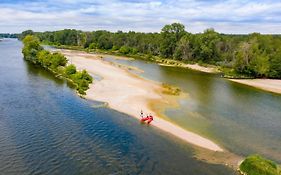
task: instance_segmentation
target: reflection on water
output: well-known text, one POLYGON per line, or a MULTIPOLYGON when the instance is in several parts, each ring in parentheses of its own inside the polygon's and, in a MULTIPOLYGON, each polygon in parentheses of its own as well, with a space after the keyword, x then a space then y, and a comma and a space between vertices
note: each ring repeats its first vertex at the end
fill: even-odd
POLYGON ((137 67, 144 70, 144 73, 137 73, 146 78, 178 86, 189 95, 187 97, 179 100, 180 109, 166 109, 165 113, 169 120, 187 129, 206 136, 221 144, 226 148, 231 151, 244 156, 249 154, 258 153, 275 160, 281 163, 281 106, 281 95, 274 94, 242 85, 223 79, 218 76, 181 68, 169 67, 160 66, 152 63, 148 63, 138 60, 133 61, 127 60, 116 60, 107 56, 106 60, 137 67))
POLYGON ((55 79, 52 75, 45 71, 23 61, 21 53, 21 43, 15 40, 7 40, 0 43, 0 98, 0 174, 185 174, 204 175, 235 174, 233 170, 221 165, 208 164, 193 158, 193 149, 180 141, 175 141, 165 134, 153 128, 139 125, 138 121, 130 117, 106 108, 92 108, 93 103, 79 98, 62 80, 55 79))

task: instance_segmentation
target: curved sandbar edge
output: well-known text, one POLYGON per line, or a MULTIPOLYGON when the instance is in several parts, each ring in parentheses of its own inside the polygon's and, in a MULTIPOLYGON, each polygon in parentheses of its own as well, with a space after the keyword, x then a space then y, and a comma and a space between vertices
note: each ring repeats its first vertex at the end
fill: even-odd
MULTIPOLYGON (((70 61, 71 63, 75 64, 78 69, 86 69, 90 73, 98 75, 102 77, 102 80, 98 81, 91 85, 87 92, 86 98, 89 99, 98 101, 107 102, 109 107, 139 119, 139 112, 142 110, 155 116, 155 112, 150 109, 149 104, 150 100, 164 100, 161 94, 161 85, 152 81, 144 79, 131 73, 124 69, 113 65, 108 62, 104 61, 95 55, 82 52, 65 50, 60 50, 70 61)), ((189 143, 209 150, 222 152, 223 150, 221 147, 210 140, 192 132, 186 130, 170 122, 158 117, 157 116, 151 124, 151 125, 156 127, 189 143)))

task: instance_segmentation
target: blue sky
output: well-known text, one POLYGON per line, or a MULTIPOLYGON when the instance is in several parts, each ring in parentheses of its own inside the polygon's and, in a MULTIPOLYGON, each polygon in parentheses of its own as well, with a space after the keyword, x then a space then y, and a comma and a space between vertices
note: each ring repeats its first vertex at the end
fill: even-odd
POLYGON ((52 31, 67 28, 71 28, 90 31, 103 29, 113 31, 121 30, 126 31, 131 30, 145 32, 158 32, 166 24, 177 22, 183 23, 186 27, 187 31, 194 33, 202 32, 207 28, 213 28, 217 31, 223 33, 250 33, 254 32, 267 33, 281 33, 281 0, 255 0, 257 1, 249 0, 0 0, 0 32, 20 32, 24 30, 31 29, 35 31, 52 31))

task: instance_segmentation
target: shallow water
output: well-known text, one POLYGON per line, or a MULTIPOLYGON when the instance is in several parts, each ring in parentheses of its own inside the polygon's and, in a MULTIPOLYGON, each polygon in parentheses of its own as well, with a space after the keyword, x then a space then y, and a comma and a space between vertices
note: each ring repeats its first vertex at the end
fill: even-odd
POLYGON ((176 174, 203 175, 236 174, 233 170, 221 165, 213 165, 194 159, 193 148, 156 129, 142 125, 136 120, 130 117, 106 108, 91 107, 92 105, 97 106, 98 104, 79 98, 75 93, 63 80, 55 79, 53 75, 24 61, 21 52, 22 44, 16 40, 5 40, 0 43, 0 139, 0 174, 116 174, 176 174))
POLYGON ((178 86, 184 92, 188 94, 186 98, 178 100, 180 107, 177 109, 166 109, 165 112, 167 119, 183 127, 212 139, 230 151, 243 156, 258 153, 281 163, 281 95, 271 93, 233 82, 229 81, 218 76, 182 68, 160 66, 153 63, 149 63, 139 60, 117 60, 110 56, 106 56, 105 60, 136 67, 145 71, 143 73, 131 71, 145 78, 178 86))

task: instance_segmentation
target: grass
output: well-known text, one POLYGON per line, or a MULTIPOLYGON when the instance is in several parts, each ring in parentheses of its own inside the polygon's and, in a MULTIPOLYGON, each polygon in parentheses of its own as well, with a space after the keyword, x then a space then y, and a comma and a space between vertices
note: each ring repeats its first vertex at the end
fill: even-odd
POLYGON ((280 166, 279 166, 274 162, 270 160, 268 160, 258 155, 254 155, 247 157, 241 164, 239 167, 241 174, 252 175, 281 175, 281 171, 280 166))
POLYGON ((171 85, 164 83, 162 83, 162 87, 165 89, 162 91, 164 94, 177 96, 180 95, 181 91, 180 89, 171 85))
POLYGON ((230 68, 221 67, 220 70, 222 73, 223 71, 223 76, 224 78, 237 79, 254 79, 255 77, 242 74, 236 72, 234 69, 230 68))

